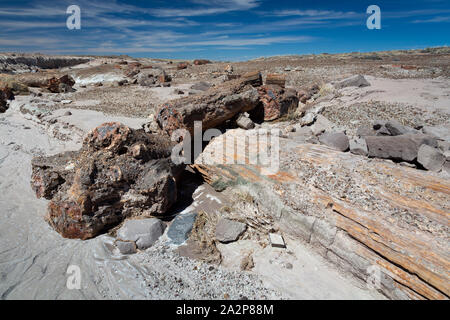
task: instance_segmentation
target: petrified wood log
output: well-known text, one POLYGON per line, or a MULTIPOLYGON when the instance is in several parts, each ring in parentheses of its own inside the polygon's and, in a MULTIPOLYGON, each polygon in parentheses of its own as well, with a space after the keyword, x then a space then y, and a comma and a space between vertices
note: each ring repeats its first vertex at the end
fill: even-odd
POLYGON ((170 159, 172 147, 169 140, 159 136, 147 134, 142 130, 133 130, 119 123, 106 123, 91 131, 84 140, 81 150, 77 152, 69 152, 49 157, 38 157, 32 160, 32 187, 38 197, 44 197, 50 201, 46 218, 50 225, 64 237, 85 239, 93 237, 110 227, 115 226, 128 216, 140 216, 163 215, 176 200, 177 196, 176 180, 183 166, 175 166, 170 159))
POLYGON ((258 91, 251 85, 260 85, 261 74, 257 73, 253 73, 242 77, 242 78, 224 83, 222 86, 208 90, 204 93, 171 101, 163 105, 156 116, 159 127, 170 135, 175 129, 186 129, 193 133, 194 121, 202 121, 203 129, 213 128, 232 118, 238 113, 252 110, 260 104, 258 91))
POLYGON ((277 85, 283 88, 285 87, 286 80, 286 76, 283 74, 268 74, 266 77, 266 85, 277 85))
POLYGON ((280 138, 279 171, 271 175, 262 175, 261 164, 254 164, 255 155, 268 150, 263 146, 259 146, 259 151, 249 157, 248 150, 257 150, 253 139, 245 139, 245 130, 231 130, 211 142, 193 166, 213 186, 222 188, 243 182, 253 184, 257 200, 263 204, 259 207, 271 213, 284 231, 303 238, 317 247, 321 254, 366 282, 370 276, 369 268, 376 265, 381 271, 381 286, 379 290, 389 297, 396 299, 448 299, 450 294, 449 219, 450 207, 450 182, 428 172, 405 167, 379 159, 371 159, 337 151, 321 145, 301 144, 291 140, 280 138), (222 161, 216 165, 211 164, 211 159, 218 159, 216 150, 224 150, 222 161), (236 144, 236 148, 223 147, 223 143, 227 146, 236 144))

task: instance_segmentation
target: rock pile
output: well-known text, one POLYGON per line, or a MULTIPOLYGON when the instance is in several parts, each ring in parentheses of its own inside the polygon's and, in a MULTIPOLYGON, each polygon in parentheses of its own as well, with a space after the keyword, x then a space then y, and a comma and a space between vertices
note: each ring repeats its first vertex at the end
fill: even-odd
POLYGON ((48 206, 48 214, 46 218, 50 225, 64 237, 86 239, 91 238, 119 223, 128 217, 163 215, 177 199, 177 179, 183 167, 174 165, 170 159, 172 146, 169 140, 156 135, 147 134, 142 130, 134 130, 119 123, 106 123, 91 131, 84 140, 81 150, 76 152, 68 152, 48 157, 35 157, 32 162, 32 187, 37 196, 51 200, 48 206))
POLYGON ((444 126, 438 127, 425 127, 420 130, 405 126, 394 120, 385 121, 379 120, 374 121, 371 125, 364 125, 359 127, 354 137, 349 137, 331 122, 323 116, 312 113, 308 113, 300 121, 300 125, 310 125, 311 130, 298 130, 293 134, 294 138, 298 141, 317 143, 311 136, 311 134, 317 137, 319 142, 340 151, 349 151, 354 154, 367 156, 373 158, 387 159, 399 162, 407 162, 430 171, 448 171, 448 160, 445 154, 450 149, 450 141, 448 138, 450 132, 450 128, 444 126))

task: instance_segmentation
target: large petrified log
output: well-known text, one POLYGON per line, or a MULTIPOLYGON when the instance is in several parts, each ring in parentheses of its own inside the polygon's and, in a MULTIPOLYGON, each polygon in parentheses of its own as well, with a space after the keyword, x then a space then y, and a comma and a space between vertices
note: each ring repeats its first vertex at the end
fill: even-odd
POLYGON ((126 217, 160 215, 164 214, 177 198, 176 180, 183 166, 175 166, 170 159, 172 147, 169 140, 156 135, 150 135, 141 130, 134 130, 119 123, 106 123, 91 131, 84 140, 81 150, 76 152, 69 152, 49 157, 35 157, 32 162, 32 187, 38 197, 44 197, 50 201, 46 218, 50 225, 64 237, 85 239, 93 237, 106 229, 119 223, 126 217))
POLYGON ((253 87, 261 84, 261 75, 258 73, 251 73, 239 79, 227 82, 219 87, 210 89, 204 93, 198 95, 190 96, 168 102, 161 107, 156 117, 159 127, 170 135, 175 129, 186 129, 193 133, 194 121, 201 121, 204 130, 219 126, 224 122, 232 118, 239 113, 252 110, 260 104, 258 90, 253 87))
POLYGON ((254 198, 263 204, 258 207, 272 215, 282 229, 289 234, 301 237, 315 246, 325 257, 365 281, 369 281, 374 267, 380 269, 380 291, 392 299, 448 299, 450 294, 449 216, 450 208, 450 182, 428 172, 405 167, 379 159, 371 159, 337 151, 324 146, 298 143, 288 139, 279 138, 279 169, 277 173, 268 175, 262 174, 262 165, 254 160, 256 156, 273 148, 263 145, 255 146, 256 139, 250 139, 251 131, 236 129, 216 138, 208 145, 193 167, 204 176, 206 181, 215 187, 222 188, 242 183, 253 185, 254 198))
POLYGON ((163 104, 158 111, 156 118, 158 124, 161 129, 170 135, 175 129, 185 129, 192 133, 194 128, 194 121, 201 121, 203 130, 220 126, 226 121, 234 117, 240 113, 252 111, 252 115, 255 119, 266 120, 275 120, 291 112, 294 112, 298 106, 298 100, 295 89, 284 89, 276 85, 262 86, 262 78, 260 72, 251 72, 244 75, 238 79, 232 80, 197 95, 185 97, 163 104))

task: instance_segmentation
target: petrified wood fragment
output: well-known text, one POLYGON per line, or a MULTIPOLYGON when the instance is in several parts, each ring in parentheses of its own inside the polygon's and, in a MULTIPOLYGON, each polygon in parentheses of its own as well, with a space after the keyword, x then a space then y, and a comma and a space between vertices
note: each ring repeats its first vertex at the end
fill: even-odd
POLYGON ((93 237, 110 227, 119 223, 128 216, 142 216, 163 215, 176 200, 177 196, 176 180, 183 166, 175 166, 170 159, 172 146, 168 140, 156 135, 150 135, 141 130, 134 130, 119 123, 106 123, 91 131, 87 136, 80 151, 63 153, 55 156, 34 158, 32 162, 32 187, 38 197, 44 197, 51 200, 48 206, 47 219, 51 226, 64 237, 86 239, 93 237))

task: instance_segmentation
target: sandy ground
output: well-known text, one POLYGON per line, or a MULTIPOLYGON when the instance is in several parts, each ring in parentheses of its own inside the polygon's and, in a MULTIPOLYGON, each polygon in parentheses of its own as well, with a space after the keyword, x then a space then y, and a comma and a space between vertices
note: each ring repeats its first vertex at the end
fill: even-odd
MULTIPOLYGON (((253 299, 383 299, 380 294, 370 291, 362 284, 341 274, 330 266, 318 255, 297 240, 288 240, 292 256, 269 249, 258 249, 258 245, 247 241, 243 247, 252 247, 255 252, 255 269, 251 272, 236 271, 235 266, 226 262, 223 267, 216 267, 178 256, 173 248, 164 244, 165 237, 161 237, 161 242, 146 251, 130 256, 121 256, 112 246, 113 238, 105 235, 87 241, 63 239, 43 219, 48 201, 36 198, 30 187, 31 163, 32 157, 39 154, 51 154, 79 148, 82 135, 89 129, 105 121, 117 120, 137 129, 145 119, 106 116, 96 111, 82 110, 71 110, 72 116, 63 116, 68 109, 60 109, 39 120, 33 116, 19 111, 20 106, 29 103, 29 97, 18 97, 7 112, 0 116, 0 218, 0 295, 2 299, 223 299, 226 293, 232 299, 248 298, 253 299), (69 290, 66 285, 68 277, 67 270, 70 265, 79 266, 81 271, 81 290, 69 290), (282 264, 272 262, 281 260, 291 261, 293 269, 286 272, 282 264), (61 123, 69 124, 69 128, 53 129, 61 123), (53 132, 66 139, 60 140, 54 137, 53 132), (51 119, 58 119, 55 124, 50 125, 51 119)), ((242 244, 240 242, 222 247, 224 261, 229 261, 237 251, 232 249, 242 244)), ((206 206, 199 197, 186 211, 193 210, 199 205, 206 206)), ((211 202, 218 201, 213 197, 205 197, 211 202)))

